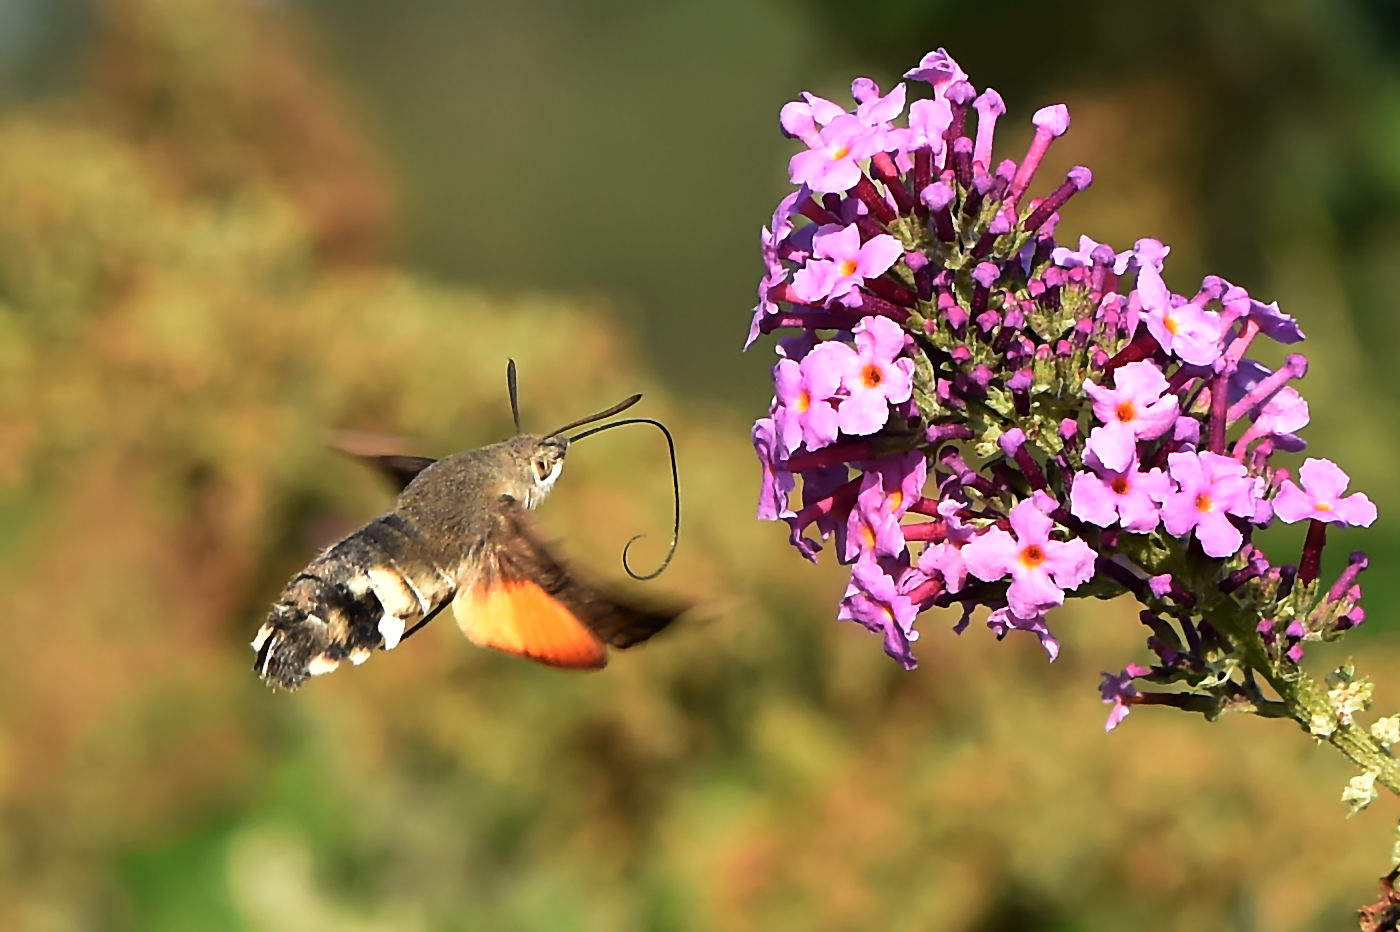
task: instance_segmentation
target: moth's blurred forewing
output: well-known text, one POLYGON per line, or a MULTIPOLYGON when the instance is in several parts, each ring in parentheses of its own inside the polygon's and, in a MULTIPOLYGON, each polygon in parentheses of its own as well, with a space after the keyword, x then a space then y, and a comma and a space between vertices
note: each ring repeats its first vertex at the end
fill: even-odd
POLYGON ((401 452, 404 443, 403 438, 394 435, 355 431, 341 431, 333 434, 329 441, 332 448, 365 464, 376 470, 390 482, 399 493, 424 470, 438 461, 432 458, 412 455, 401 452))

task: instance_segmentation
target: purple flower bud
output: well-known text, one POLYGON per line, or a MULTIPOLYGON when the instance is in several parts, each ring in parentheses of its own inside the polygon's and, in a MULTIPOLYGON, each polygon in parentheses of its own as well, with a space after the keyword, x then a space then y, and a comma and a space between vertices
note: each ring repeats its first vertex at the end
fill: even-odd
POLYGON ((1029 149, 1009 187, 1006 197, 1007 202, 1014 205, 1029 185, 1052 140, 1067 131, 1070 121, 1068 109, 1063 105, 1054 105, 1037 111, 1031 120, 1036 127, 1036 132, 1029 149))
POLYGON ((1006 112, 1005 105, 1000 95, 995 90, 988 88, 976 99, 973 105, 978 113, 978 124, 976 142, 973 154, 973 161, 989 168, 995 128, 997 118, 1006 112))
POLYGON ((974 99, 976 92, 970 84, 964 80, 952 82, 947 88, 946 97, 952 108, 954 116, 953 124, 950 128, 950 132, 955 132, 957 137, 963 135, 965 115, 967 107, 974 99))
POLYGON ((1083 166, 1078 166, 1069 172, 1066 180, 1048 197, 1039 204, 1026 219, 1024 229, 1031 232, 1038 230, 1067 202, 1072 195, 1087 188, 1092 182, 1092 172, 1083 166))
POLYGON ((955 196, 953 188, 942 180, 924 187, 920 192, 920 201, 929 209, 934 219, 934 228, 940 240, 953 243, 957 238, 957 233, 954 227, 949 207, 955 196))
MULTIPOLYGON (((937 305, 955 334, 961 335, 964 327, 969 318, 968 310, 964 308, 949 294, 945 292, 939 296, 937 305)), ((959 345, 959 349, 966 348, 959 345)))
POLYGON ((1348 565, 1330 589, 1327 596, 1328 602, 1337 602, 1352 589, 1359 574, 1369 567, 1369 560, 1363 552, 1357 551, 1350 554, 1348 565))
POLYGON ((955 192, 952 186, 940 181, 929 185, 920 191, 920 199, 930 210, 938 211, 947 207, 955 199, 955 192))
POLYGON ((931 425, 926 432, 926 439, 928 443, 935 446, 950 440, 971 440, 975 435, 971 429, 961 424, 931 425))
POLYGON ((973 180, 972 154, 973 146, 973 141, 965 136, 960 136, 952 141, 952 163, 957 180, 964 188, 971 187, 973 180))

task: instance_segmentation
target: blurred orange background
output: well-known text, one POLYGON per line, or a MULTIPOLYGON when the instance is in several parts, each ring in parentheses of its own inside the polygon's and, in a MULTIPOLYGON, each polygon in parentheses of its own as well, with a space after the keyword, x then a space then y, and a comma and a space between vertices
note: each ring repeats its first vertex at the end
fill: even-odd
MULTIPOLYGON (((1065 649, 1051 666, 1032 637, 951 634, 952 616, 924 615, 917 672, 902 672, 864 630, 833 621, 845 574, 829 560, 813 568, 752 515, 758 479, 747 426, 768 404, 769 344, 740 355, 760 268, 756 235, 787 186, 777 109, 803 89, 840 100, 857 73, 889 86, 927 50, 942 45, 1010 103, 998 152, 1020 158, 1031 111, 1068 102, 1075 121, 1038 179, 1047 190, 1071 164, 1089 164, 1097 182, 1065 211, 1062 240, 1086 232, 1121 249, 1150 234, 1173 246, 1167 280, 1181 292, 1212 271, 1282 304, 1308 331, 1311 453, 1336 458, 1382 509, 1378 529, 1332 541, 1330 564, 1367 548, 1369 624, 1347 642, 1309 653, 1315 675, 1351 656, 1378 684, 1378 713, 1400 709, 1395 458, 1400 228, 1400 18, 1383 2, 1186 1, 1151 5, 750 0, 532 0, 520 3, 221 0, 4 0, 0 9, 0 406, 0 930, 1035 930, 1345 929, 1388 866, 1398 805, 1389 797, 1349 822, 1338 796, 1353 773, 1338 755, 1282 723, 1231 716, 1217 723, 1146 707, 1105 737, 1097 673, 1145 659, 1144 632, 1126 603, 1073 604, 1050 619, 1065 649), (592 677, 558 672, 474 648, 442 621, 393 654, 277 695, 256 680, 247 643, 285 580, 323 543, 386 508, 391 490, 324 444, 334 429, 396 432, 434 456, 510 434, 503 373, 506 357, 519 360, 525 429, 549 428, 641 390, 678 440, 685 522, 676 565, 651 586, 698 602, 697 617, 592 677)), ((576 449, 540 520, 593 577, 619 578, 621 545, 640 532, 639 564, 662 553, 670 498, 662 444, 642 431, 610 433, 576 449)))

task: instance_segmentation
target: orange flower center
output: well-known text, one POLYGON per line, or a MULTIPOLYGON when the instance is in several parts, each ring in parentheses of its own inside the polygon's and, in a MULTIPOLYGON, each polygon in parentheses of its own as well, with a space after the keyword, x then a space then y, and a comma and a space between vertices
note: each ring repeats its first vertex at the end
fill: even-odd
POLYGON ((849 146, 840 146, 830 150, 830 157, 832 161, 840 160, 846 157, 850 150, 849 146))
POLYGON ((1321 512, 1331 512, 1334 510, 1329 502, 1315 502, 1314 509, 1321 512))
POLYGON ((838 267, 841 275, 847 277, 855 274, 857 267, 857 263, 853 260, 848 259, 841 262, 838 267))
POLYGON ((1028 569, 1034 569, 1044 562, 1046 558, 1045 552, 1040 545, 1032 544, 1022 549, 1019 555, 1020 563, 1028 569))
POLYGON ((1133 401, 1123 401, 1117 407, 1115 413, 1118 420, 1123 423, 1130 423, 1136 419, 1136 410, 1133 401))
POLYGON ((1127 494, 1130 490, 1130 485, 1125 476, 1120 476, 1115 478, 1111 484, 1111 487, 1114 493, 1121 496, 1127 494))
POLYGON ((903 497, 902 489, 897 489, 890 494, 889 499, 892 510, 897 511, 900 507, 902 503, 903 497))
POLYGON ((1195 501, 1195 506, 1199 512, 1206 513, 1213 511, 1214 505, 1209 493, 1202 492, 1197 494, 1195 501))
POLYGON ((1177 335, 1179 330, 1179 325, 1175 317, 1170 313, 1166 313, 1163 318, 1163 322, 1166 330, 1173 336, 1177 335))
POLYGON ((811 403, 811 397, 809 391, 803 389, 799 394, 796 400, 796 407, 799 413, 805 413, 809 410, 811 403))
POLYGON ((883 382, 883 373, 879 366, 872 363, 865 366, 861 373, 861 381, 865 388, 872 389, 879 387, 883 382))

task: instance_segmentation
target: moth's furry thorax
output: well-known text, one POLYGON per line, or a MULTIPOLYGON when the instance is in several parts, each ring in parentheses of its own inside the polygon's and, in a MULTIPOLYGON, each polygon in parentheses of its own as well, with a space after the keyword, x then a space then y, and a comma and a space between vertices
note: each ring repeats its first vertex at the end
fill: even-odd
POLYGON ((400 498, 400 505, 416 505, 449 497, 460 503, 475 506, 509 496, 533 509, 541 503, 551 490, 561 471, 569 443, 568 438, 561 436, 540 437, 524 435, 488 446, 452 455, 423 470, 405 489, 400 498))

